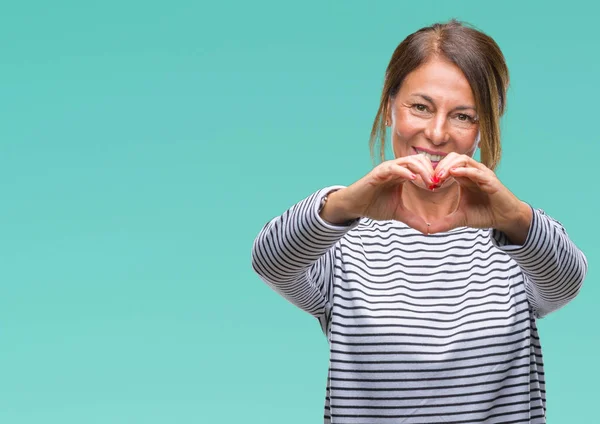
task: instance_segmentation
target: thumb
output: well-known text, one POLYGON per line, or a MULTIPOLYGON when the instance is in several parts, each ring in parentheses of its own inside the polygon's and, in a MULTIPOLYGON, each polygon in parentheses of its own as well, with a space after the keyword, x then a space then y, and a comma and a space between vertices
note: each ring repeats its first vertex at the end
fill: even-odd
POLYGON ((397 213, 394 219, 403 222, 410 227, 424 234, 427 234, 428 228, 426 221, 422 218, 416 214, 407 209, 403 209, 397 213))
POLYGON ((428 233, 433 234, 448 231, 452 229, 466 225, 466 222, 464 213, 458 210, 434 222, 430 223, 428 233))

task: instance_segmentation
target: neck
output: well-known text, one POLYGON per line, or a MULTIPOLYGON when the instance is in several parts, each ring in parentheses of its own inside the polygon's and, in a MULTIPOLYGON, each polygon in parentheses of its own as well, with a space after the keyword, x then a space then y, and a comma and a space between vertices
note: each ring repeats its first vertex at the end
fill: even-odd
POLYGON ((458 205, 459 197, 459 185, 455 182, 449 186, 432 192, 419 187, 411 183, 406 183, 403 189, 402 198, 405 206, 414 213, 421 217, 427 222, 433 222, 442 218, 450 214, 455 211, 458 205))

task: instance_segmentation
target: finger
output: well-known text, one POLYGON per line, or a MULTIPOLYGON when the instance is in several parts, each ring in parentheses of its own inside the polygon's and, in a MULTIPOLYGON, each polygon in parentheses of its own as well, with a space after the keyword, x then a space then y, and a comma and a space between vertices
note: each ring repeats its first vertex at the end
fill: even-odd
POLYGON ((412 158, 416 161, 420 163, 424 166, 428 173, 431 177, 431 182, 433 182, 433 177, 435 173, 431 160, 427 157, 421 154, 416 154, 418 155, 413 155, 412 158))
POLYGON ((465 185, 469 182, 476 184, 479 188, 484 190, 493 188, 493 180, 489 172, 484 171, 478 168, 464 167, 460 167, 458 168, 451 168, 449 172, 461 185, 465 185))
POLYGON ((397 213, 394 219, 403 222, 410 227, 424 234, 428 234, 428 226, 424 219, 407 209, 403 209, 397 213))
POLYGON ((480 190, 480 186, 468 178, 464 177, 449 177, 454 179, 459 185, 460 186, 470 190, 480 190))
POLYGON ((436 169, 436 174, 440 180, 447 178, 449 170, 452 168, 470 167, 479 169, 483 166, 483 168, 487 169, 484 165, 478 162, 471 157, 466 155, 450 154, 441 161, 438 165, 436 169))
POLYGON ((441 171, 449 169, 447 164, 451 164, 455 162, 456 162, 458 156, 455 152, 451 152, 445 156, 437 165, 435 171, 435 175, 439 178, 441 178, 441 171))
POLYGON ((467 159, 468 165, 470 167, 476 168, 481 170, 485 172, 486 171, 491 171, 487 166, 471 157, 465 155, 467 159))
POLYGON ((402 178, 411 179, 413 174, 405 168, 401 169, 398 168, 393 161, 389 161, 379 165, 379 166, 373 170, 373 178, 376 183, 387 183, 391 181, 395 181, 402 178))
POLYGON ((452 168, 459 168, 467 166, 467 160, 463 158, 459 157, 454 157, 442 164, 441 161, 436 170, 436 176, 442 181, 450 175, 448 171, 452 168))
POLYGON ((433 169, 431 163, 428 158, 421 155, 411 155, 413 156, 404 157, 399 159, 398 163, 408 168, 415 173, 421 176, 423 182, 427 185, 433 184, 433 169))
POLYGON ((429 234, 432 234, 449 231, 455 228, 466 226, 466 218, 463 212, 458 210, 434 222, 430 223, 429 228, 429 234))
POLYGON ((450 231, 451 230, 460 227, 465 226, 463 218, 460 213, 455 212, 443 218, 438 221, 430 223, 429 230, 428 234, 433 234, 450 231))
POLYGON ((403 180, 415 180, 418 176, 408 168, 404 166, 401 166, 397 164, 392 162, 390 164, 388 172, 389 172, 390 180, 394 181, 403 180))

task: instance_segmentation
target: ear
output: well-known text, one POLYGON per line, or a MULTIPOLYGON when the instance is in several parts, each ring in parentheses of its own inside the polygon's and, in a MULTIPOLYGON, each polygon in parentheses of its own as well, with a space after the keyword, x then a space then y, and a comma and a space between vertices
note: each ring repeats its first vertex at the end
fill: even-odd
POLYGON ((392 120, 392 109, 393 103, 391 99, 389 99, 387 105, 387 112, 385 118, 386 127, 387 126, 391 126, 392 120))

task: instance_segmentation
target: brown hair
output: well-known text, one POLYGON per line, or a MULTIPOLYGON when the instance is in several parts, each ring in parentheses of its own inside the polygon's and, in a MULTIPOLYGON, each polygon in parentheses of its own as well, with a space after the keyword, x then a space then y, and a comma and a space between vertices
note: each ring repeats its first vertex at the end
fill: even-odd
POLYGON ((506 104, 506 94, 509 83, 509 73, 501 50, 493 39, 479 30, 454 19, 446 23, 437 23, 419 30, 410 35, 399 44, 394 52, 386 70, 380 105, 371 131, 370 144, 371 154, 374 160, 377 137, 380 141, 380 160, 385 161, 385 142, 386 130, 385 119, 388 115, 388 103, 395 97, 407 75, 432 57, 441 56, 453 63, 462 70, 472 89, 479 117, 481 158, 482 163, 494 171, 499 162, 501 154, 500 137, 500 118, 504 112, 506 104))

